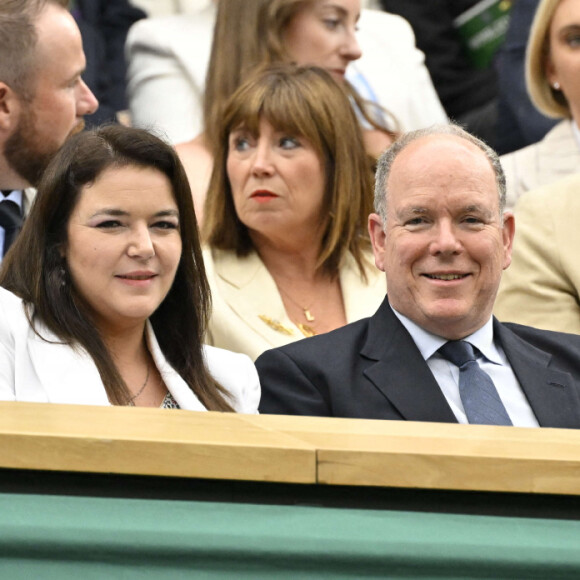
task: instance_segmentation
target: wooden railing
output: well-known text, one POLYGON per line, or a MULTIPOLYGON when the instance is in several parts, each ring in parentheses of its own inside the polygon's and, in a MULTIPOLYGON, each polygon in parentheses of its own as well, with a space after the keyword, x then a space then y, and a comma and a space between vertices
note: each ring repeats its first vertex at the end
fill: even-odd
POLYGON ((4 402, 0 404, 0 468, 166 476, 266 482, 369 486, 580 495, 580 431, 553 429, 534 429, 427 423, 275 416, 244 415, 136 408, 104 407, 4 402))

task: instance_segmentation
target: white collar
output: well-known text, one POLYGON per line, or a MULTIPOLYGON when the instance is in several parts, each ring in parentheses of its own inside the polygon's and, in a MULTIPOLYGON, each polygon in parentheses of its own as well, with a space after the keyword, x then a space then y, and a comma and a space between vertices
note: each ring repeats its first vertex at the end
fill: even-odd
POLYGON ((22 209, 24 195, 23 197, 23 191, 21 190, 13 190, 8 196, 4 196, 0 194, 0 201, 9 200, 14 202, 15 203, 22 209))
MULTIPOLYGON (((437 352, 440 347, 447 342, 447 339, 429 332, 415 323, 410 319, 397 311, 391 306, 394 313, 406 329, 410 334, 422 355, 426 361, 437 352)), ((492 317, 490 316, 489 320, 481 327, 473 333, 463 339, 477 348, 487 360, 496 364, 502 364, 502 359, 494 342, 493 325, 492 317)))

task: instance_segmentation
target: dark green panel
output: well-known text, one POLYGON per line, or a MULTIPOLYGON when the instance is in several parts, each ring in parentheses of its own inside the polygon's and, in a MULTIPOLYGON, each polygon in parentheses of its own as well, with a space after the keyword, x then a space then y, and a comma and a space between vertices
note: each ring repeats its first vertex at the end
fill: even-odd
POLYGON ((575 521, 374 510, 160 500, 1 494, 0 499, 0 579, 132 578, 155 579, 192 577, 199 578, 409 578, 580 578, 580 522, 575 521))

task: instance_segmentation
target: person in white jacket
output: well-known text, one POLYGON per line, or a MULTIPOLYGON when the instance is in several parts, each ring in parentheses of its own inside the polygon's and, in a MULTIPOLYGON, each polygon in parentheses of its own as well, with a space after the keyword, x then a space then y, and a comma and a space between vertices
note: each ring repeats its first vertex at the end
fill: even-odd
POLYGON ((23 233, 7 253, 0 272, 0 400, 103 405, 122 405, 256 413, 260 392, 256 370, 248 357, 203 345, 210 300, 191 197, 184 171, 173 148, 145 131, 121 126, 108 126, 73 136, 54 157, 39 185, 37 198, 24 225, 23 233))
POLYGON ((127 47, 129 63, 129 96, 135 124, 167 132, 170 140, 178 143, 177 149, 188 174, 199 221, 203 216, 203 206, 213 163, 212 151, 219 139, 215 133, 227 100, 257 65, 290 61, 300 65, 315 65, 327 69, 344 88, 360 118, 366 151, 376 159, 399 132, 447 121, 424 64, 423 54, 416 49, 411 28, 402 18, 375 11, 364 11, 359 21, 360 0, 313 0, 299 4, 289 0, 219 0, 216 18, 214 5, 210 5, 196 17, 173 17, 139 24, 130 31, 127 47), (210 56, 208 35, 214 18, 216 22, 210 56), (161 44, 152 45, 152 38, 160 39, 161 44), (187 130, 190 140, 181 143, 187 130), (190 124, 195 124, 195 131, 189 131, 190 124), (146 35, 138 31, 150 28, 146 35))
MULTIPOLYGON (((173 144, 191 140, 203 131, 203 98, 216 14, 216 5, 211 3, 194 13, 151 18, 139 21, 131 29, 127 39, 126 52, 128 63, 128 96, 133 123, 140 127, 154 127, 166 134, 173 144)), ((347 68, 347 79, 355 85, 363 97, 374 100, 392 114, 398 123, 398 130, 404 132, 447 121, 446 116, 425 66, 423 53, 417 48, 411 27, 403 18, 380 11, 363 9, 358 24, 357 38, 362 56, 347 68)))

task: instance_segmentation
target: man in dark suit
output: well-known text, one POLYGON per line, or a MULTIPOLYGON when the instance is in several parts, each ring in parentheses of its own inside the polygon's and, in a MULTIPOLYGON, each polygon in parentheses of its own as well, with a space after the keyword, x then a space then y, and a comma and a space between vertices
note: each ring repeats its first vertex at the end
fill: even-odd
POLYGON ((53 154, 60 148, 69 135, 82 129, 84 116, 92 113, 98 108, 98 102, 81 78, 86 64, 79 29, 67 9, 67 0, 15 0, 7 3, 0 2, 0 191, 0 258, 14 236, 33 193, 29 188, 36 185, 53 154))
POLYGON ((261 413, 272 413, 383 419, 580 428, 580 336, 560 334, 512 324, 502 324, 491 316, 503 269, 509 267, 515 227, 513 214, 503 211, 505 200, 505 179, 497 155, 488 146, 456 126, 449 125, 408 133, 383 154, 378 164, 375 194, 375 211, 369 218, 369 229, 377 267, 386 273, 388 296, 374 316, 329 333, 266 352, 256 362, 262 386, 261 413))

